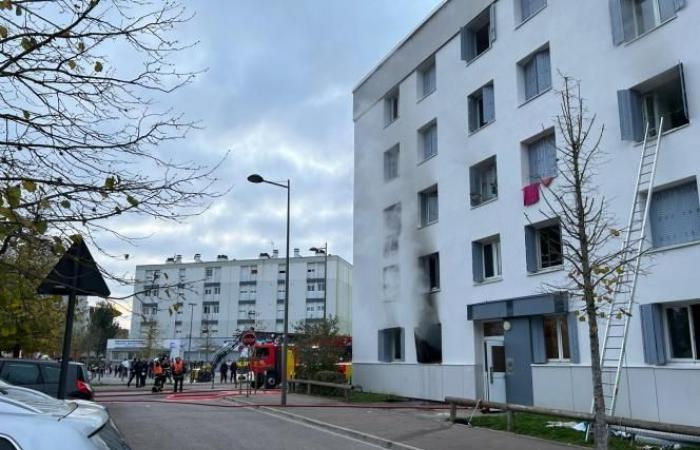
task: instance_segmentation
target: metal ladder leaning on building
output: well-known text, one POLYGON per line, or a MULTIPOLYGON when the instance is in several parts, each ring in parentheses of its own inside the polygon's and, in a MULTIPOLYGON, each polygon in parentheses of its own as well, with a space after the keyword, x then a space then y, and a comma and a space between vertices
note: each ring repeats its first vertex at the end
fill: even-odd
MULTIPOLYGON (((649 140, 650 126, 647 122, 637 180, 627 229, 622 247, 622 251, 635 252, 635 257, 631 263, 631 270, 625 270, 619 277, 607 314, 607 320, 601 352, 601 367, 604 399, 608 416, 614 416, 625 352, 628 329, 639 275, 641 255, 644 250, 644 236, 651 199, 664 121, 663 116, 656 131, 656 137, 649 140), (640 198, 646 193, 646 199, 641 203, 640 198)), ((587 426, 586 441, 590 437, 592 426, 587 426)), ((591 410, 593 414, 594 406, 592 402, 591 410)), ((628 254, 622 257, 628 260, 628 254)))

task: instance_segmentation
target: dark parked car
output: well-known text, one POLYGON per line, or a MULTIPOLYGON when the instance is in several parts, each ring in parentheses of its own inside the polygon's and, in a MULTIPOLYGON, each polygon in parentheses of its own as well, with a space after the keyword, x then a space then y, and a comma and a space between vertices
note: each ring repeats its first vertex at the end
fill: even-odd
MULTIPOLYGON (((36 390, 57 398, 60 367, 60 363, 55 361, 43 360, 11 359, 0 359, 0 379, 14 385, 36 390)), ((68 374, 66 381, 66 398, 93 400, 94 392, 88 381, 88 375, 85 365, 80 363, 70 362, 68 374)))

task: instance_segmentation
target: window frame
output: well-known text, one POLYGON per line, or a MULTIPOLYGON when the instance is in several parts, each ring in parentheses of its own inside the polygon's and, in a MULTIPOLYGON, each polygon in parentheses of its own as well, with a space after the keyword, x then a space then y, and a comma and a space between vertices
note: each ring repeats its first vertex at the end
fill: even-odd
POLYGON ((387 183, 399 177, 400 148, 398 143, 393 146, 384 152, 383 163, 384 178, 384 182, 387 183))
POLYGON ((547 363, 570 363, 572 354, 571 341, 569 338, 568 319, 567 315, 552 315, 548 316, 544 316, 542 321, 543 331, 545 337, 544 341, 545 345, 545 355, 547 359, 547 363), (545 322, 549 319, 555 321, 555 329, 557 337, 557 358, 549 358, 547 354, 548 352, 547 347, 548 341, 546 338, 546 327, 545 322), (569 348, 568 349, 569 357, 565 358, 564 345, 564 335, 566 335, 566 342, 569 348), (564 328, 566 328, 566 333, 564 333, 564 328))
MULTIPOLYGON (((682 246, 691 245, 700 242, 700 235, 695 239, 665 244, 657 242, 657 234, 662 230, 655 230, 656 217, 652 216, 652 212, 655 212, 656 206, 654 196, 655 195, 674 190, 683 188, 694 184, 696 194, 695 199, 698 203, 684 206, 683 209, 674 211, 675 214, 683 214, 683 211, 688 211, 686 207, 696 208, 700 208, 700 187, 697 182, 697 178, 692 178, 667 186, 662 186, 652 191, 652 198, 649 207, 649 216, 647 228, 651 238, 651 249, 655 251, 682 246)), ((647 197, 643 195, 640 201, 645 201, 647 197)))
POLYGON ((419 66, 417 71, 418 75, 417 79, 418 83, 417 96, 417 103, 434 93, 437 89, 437 77, 435 56, 433 56, 419 66), (426 80, 430 80, 432 77, 432 83, 426 84, 426 80))
POLYGON ((563 252, 563 245, 561 235, 561 226, 558 222, 556 223, 543 225, 535 228, 536 245, 537 267, 537 272, 556 269, 562 267, 564 263, 563 252), (555 264, 544 266, 542 260, 542 239, 541 235, 543 231, 552 228, 557 228, 559 232, 560 262, 559 264, 555 264))
POLYGON ((436 184, 420 192, 419 193, 419 208, 420 224, 419 228, 424 228, 439 222, 439 196, 438 185, 436 184), (435 201, 435 218, 431 220, 431 204, 430 199, 434 195, 435 201))
POLYGON ((480 250, 482 253, 482 282, 487 282, 499 279, 502 277, 502 260, 500 235, 480 242, 481 245, 480 250), (492 250, 492 265, 493 275, 487 278, 486 272, 487 267, 486 248, 487 246, 491 246, 492 250))
POLYGON ((418 131, 418 140, 419 160, 418 165, 432 158, 436 157, 439 153, 439 140, 437 119, 433 119, 421 127, 418 131), (426 153, 428 148, 427 142, 428 138, 434 133, 434 139, 430 139, 431 154, 426 153))
POLYGON ((695 302, 680 304, 664 304, 662 309, 663 311, 664 338, 665 342, 665 348, 670 362, 700 364, 700 348, 698 348, 698 342, 700 338, 697 337, 697 333, 700 333, 700 324, 695 324, 692 311, 693 307, 700 308, 700 303, 695 302), (673 345, 671 339, 671 331, 667 311, 673 308, 680 308, 686 309, 689 325, 689 336, 691 347, 691 358, 676 357, 673 353, 673 345))
POLYGON ((498 167, 496 154, 470 167, 469 173, 470 177, 470 206, 474 208, 493 201, 497 200, 499 196, 498 185, 498 167), (489 189, 487 175, 493 171, 493 180, 489 189), (487 191, 496 189, 494 194, 484 195, 484 187, 487 191), (486 187, 484 184, 486 181, 486 187))
POLYGON ((440 263, 439 252, 434 252, 429 254, 421 256, 420 261, 423 273, 427 281, 427 288, 426 292, 429 293, 440 291, 441 287, 440 278, 440 263), (431 260, 436 262, 434 265, 435 279, 431 281, 431 268, 430 264, 431 260))
POLYGON ((468 126, 469 134, 473 134, 488 126, 496 120, 495 103, 495 84, 492 79, 468 95, 468 126), (487 89, 489 89, 492 97, 491 102, 493 106, 492 115, 491 119, 486 121, 485 94, 487 89))
POLYGON ((551 49, 548 42, 526 56, 517 63, 522 83, 522 97, 521 105, 527 104, 552 89, 551 49), (536 86, 535 92, 528 96, 528 69, 532 64, 536 86), (545 74, 545 68, 540 68, 540 55, 547 54, 546 74, 548 81, 546 86, 540 84, 543 78, 541 74, 545 74))
POLYGON ((397 86, 385 95, 383 105, 384 103, 384 126, 387 127, 395 122, 399 119, 400 115, 400 96, 399 87, 397 86))
POLYGON ((548 5, 547 0, 544 1, 542 6, 532 11, 526 16, 523 13, 523 1, 530 1, 528 0, 518 0, 518 8, 519 16, 520 20, 516 27, 517 28, 537 15, 542 11, 547 8, 548 5))

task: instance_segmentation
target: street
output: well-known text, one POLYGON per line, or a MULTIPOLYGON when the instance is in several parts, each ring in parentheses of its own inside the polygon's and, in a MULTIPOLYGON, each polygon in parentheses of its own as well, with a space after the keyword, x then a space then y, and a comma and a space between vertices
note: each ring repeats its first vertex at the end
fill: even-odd
MULTIPOLYGON (((237 407, 232 403, 224 401, 211 401, 212 406, 191 405, 173 402, 167 403, 141 403, 130 397, 130 403, 106 403, 115 422, 134 450, 187 449, 217 450, 246 449, 263 449, 267 450, 282 449, 306 449, 363 450, 377 447, 326 431, 273 416, 260 411, 237 407)), ((149 399, 148 392, 137 398, 149 399)))

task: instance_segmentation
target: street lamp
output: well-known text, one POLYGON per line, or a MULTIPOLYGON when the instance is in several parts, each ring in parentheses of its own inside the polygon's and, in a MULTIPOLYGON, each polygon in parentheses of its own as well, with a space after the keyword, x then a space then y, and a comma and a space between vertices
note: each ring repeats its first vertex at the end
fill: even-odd
POLYGON ((327 271, 328 267, 328 245, 326 241, 323 247, 313 247, 309 249, 311 251, 317 254, 324 253, 324 282, 323 311, 323 319, 325 320, 327 316, 327 311, 326 313, 327 305, 327 299, 328 279, 328 275, 327 271))
POLYGON ((287 210, 286 233, 286 250, 285 263, 286 267, 285 280, 284 318, 283 325, 282 349, 281 368, 282 372, 281 377, 281 406, 287 406, 287 392, 288 388, 287 381, 287 353, 289 302, 289 260, 290 238, 290 179, 286 180, 286 184, 266 180, 261 176, 257 174, 251 174, 247 179, 249 182, 257 184, 262 183, 270 184, 287 190, 287 210))
POLYGON ((191 343, 192 339, 193 323, 193 314, 194 306, 196 306, 196 303, 190 302, 188 304, 191 308, 190 329, 189 333, 188 354, 188 358, 191 358, 191 343))

